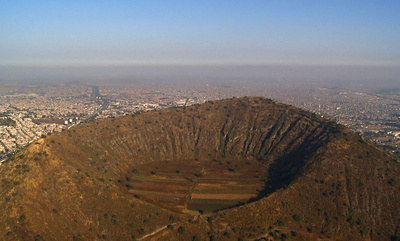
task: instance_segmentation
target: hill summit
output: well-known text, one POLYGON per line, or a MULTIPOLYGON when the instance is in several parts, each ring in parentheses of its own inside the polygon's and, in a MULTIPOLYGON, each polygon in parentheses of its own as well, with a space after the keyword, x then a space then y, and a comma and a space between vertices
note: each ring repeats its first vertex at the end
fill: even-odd
POLYGON ((280 239, 307 240, 397 240, 400 236, 400 176, 398 161, 384 150, 345 127, 311 113, 261 97, 243 97, 209 102, 199 105, 159 110, 121 117, 99 120, 83 124, 59 133, 54 133, 33 143, 0 166, 1 186, 0 236, 7 240, 234 240, 280 239))

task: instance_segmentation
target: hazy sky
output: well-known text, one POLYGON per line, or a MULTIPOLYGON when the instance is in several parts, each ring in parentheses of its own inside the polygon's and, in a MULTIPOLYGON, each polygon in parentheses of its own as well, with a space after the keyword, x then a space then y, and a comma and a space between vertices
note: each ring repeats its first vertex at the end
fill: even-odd
POLYGON ((249 1, 187 0, 177 1, 89 0, 48 0, 0 0, 0 64, 30 64, 39 65, 88 64, 115 64, 156 63, 176 64, 183 63, 296 64, 383 65, 400 65, 400 0, 378 0, 374 1, 362 0, 279 0, 249 1))

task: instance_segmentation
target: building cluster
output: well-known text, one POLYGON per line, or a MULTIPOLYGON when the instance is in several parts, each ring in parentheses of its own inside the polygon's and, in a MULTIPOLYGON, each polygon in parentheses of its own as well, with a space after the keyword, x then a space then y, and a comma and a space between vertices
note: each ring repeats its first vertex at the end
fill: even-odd
POLYGON ((394 154, 400 156, 400 92, 389 93, 376 93, 369 91, 365 91, 334 88, 315 88, 303 89, 299 88, 292 91, 282 91, 278 97, 275 93, 274 98, 278 100, 315 113, 344 125, 383 146, 394 154))
POLYGON ((147 111, 177 106, 186 106, 207 101, 238 96, 263 96, 313 112, 341 123, 375 141, 388 149, 393 153, 400 155, 400 92, 382 93, 346 89, 287 84, 283 83, 275 84, 261 82, 251 83, 244 81, 222 83, 202 82, 191 83, 146 85, 121 84, 97 86, 91 86, 83 84, 77 84, 53 86, 16 86, 0 87, 0 118, 8 118, 8 122, 0 122, 0 161, 42 136, 52 132, 60 131, 90 120, 126 115, 140 111, 147 111))
POLYGON ((0 126, 0 153, 4 154, 8 152, 13 152, 29 144, 35 140, 46 134, 51 132, 60 131, 66 127, 64 125, 44 123, 37 124, 33 122, 31 118, 21 118, 17 116, 12 115, 11 118, 16 121, 16 126, 0 126))
POLYGON ((158 91, 137 91, 132 93, 124 91, 116 91, 112 89, 104 89, 100 91, 97 87, 83 85, 62 86, 62 88, 55 88, 46 86, 22 87, 6 87, 0 88, 0 118, 7 121, 0 122, 0 161, 10 155, 41 137, 49 133, 61 131, 87 121, 103 118, 125 115, 137 112, 148 111, 175 106, 183 106, 198 103, 194 100, 187 97, 168 96, 158 91))

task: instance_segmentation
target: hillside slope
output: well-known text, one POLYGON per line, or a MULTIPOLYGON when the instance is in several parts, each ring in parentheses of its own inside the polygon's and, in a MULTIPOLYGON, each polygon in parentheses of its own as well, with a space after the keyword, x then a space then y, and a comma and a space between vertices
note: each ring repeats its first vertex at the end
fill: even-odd
POLYGON ((265 237, 277 237, 301 240, 331 239, 342 240, 355 239, 389 240, 400 235, 400 173, 398 161, 377 146, 344 127, 305 111, 260 97, 244 97, 217 101, 187 107, 173 108, 87 123, 60 133, 55 133, 33 143, 0 167, 1 187, 0 236, 7 240, 98 240, 102 239, 117 240, 149 239, 160 240, 190 240, 196 237, 205 240, 255 239, 265 237))

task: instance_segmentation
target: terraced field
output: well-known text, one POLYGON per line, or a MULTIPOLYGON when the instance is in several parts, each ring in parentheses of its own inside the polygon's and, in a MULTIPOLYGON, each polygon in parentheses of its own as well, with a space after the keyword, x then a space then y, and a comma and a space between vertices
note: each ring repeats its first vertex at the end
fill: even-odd
POLYGON ((247 202, 256 198, 260 193, 263 190, 264 182, 256 178, 243 180, 243 179, 228 178, 226 179, 201 179, 198 184, 191 194, 191 198, 188 202, 188 209, 195 210, 200 210, 206 212, 217 210, 239 205, 247 202))
POLYGON ((260 164, 256 161, 245 161, 235 160, 231 161, 211 160, 201 163, 195 160, 183 160, 181 161, 158 161, 144 164, 136 167, 125 178, 126 182, 120 180, 121 184, 127 189, 129 193, 142 200, 176 212, 208 212, 227 208, 248 202, 257 198, 265 187, 265 181, 262 177, 266 176, 266 167, 260 164), (260 175, 249 175, 250 173, 260 175), (236 168, 240 166, 240 171, 236 168))

